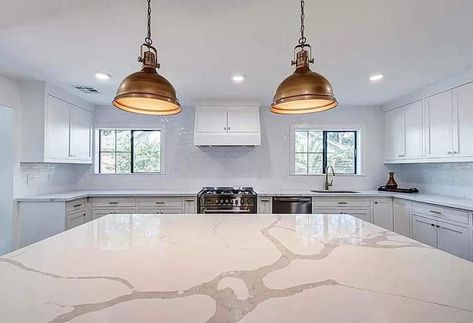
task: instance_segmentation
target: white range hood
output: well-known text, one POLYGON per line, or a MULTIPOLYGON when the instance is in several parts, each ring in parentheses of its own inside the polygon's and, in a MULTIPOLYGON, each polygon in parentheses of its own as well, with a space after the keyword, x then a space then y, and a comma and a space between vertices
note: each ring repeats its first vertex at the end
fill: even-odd
POLYGON ((198 146, 257 146, 261 144, 259 104, 255 103, 234 101, 207 101, 205 102, 199 102, 196 107, 194 138, 194 144, 198 146))

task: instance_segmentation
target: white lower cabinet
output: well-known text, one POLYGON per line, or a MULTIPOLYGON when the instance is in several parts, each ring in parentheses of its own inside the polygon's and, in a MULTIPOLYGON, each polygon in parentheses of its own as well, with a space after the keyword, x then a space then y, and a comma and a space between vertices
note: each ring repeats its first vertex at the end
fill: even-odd
POLYGON ((105 208, 103 209, 93 209, 91 213, 92 214, 92 218, 90 219, 94 220, 109 214, 135 214, 136 212, 136 208, 105 208))
POLYGON ((469 259, 469 232, 468 228, 462 226, 456 225, 417 215, 413 215, 413 238, 416 240, 449 253, 465 259, 469 259))
POLYGON ((75 227, 85 223, 90 220, 87 217, 88 214, 85 212, 75 212, 77 213, 68 214, 66 217, 66 230, 68 230, 75 227))
POLYGON ((369 209, 358 209, 338 208, 316 208, 313 213, 320 214, 348 214, 355 217, 365 221, 368 222, 372 223, 371 214, 371 210, 369 209))
POLYGON ((399 234, 403 235, 407 237, 412 237, 411 228, 411 202, 403 200, 398 199, 394 199, 393 204, 393 231, 399 234))
POLYGON ((378 226, 382 227, 388 230, 393 231, 394 224, 393 217, 393 203, 392 198, 376 198, 372 200, 373 223, 378 226))
POLYGON ((461 226, 449 224, 447 223, 439 222, 437 223, 438 235, 438 247, 439 249, 457 256, 465 259, 469 259, 469 234, 468 229, 461 226))
POLYGON ((272 198, 270 197, 258 197, 257 204, 257 209, 259 214, 271 214, 272 212, 272 198))
POLYGON ((413 239, 433 247, 437 248, 438 243, 437 236, 437 229, 435 225, 436 221, 431 219, 416 215, 413 215, 412 219, 413 223, 412 225, 413 233, 413 239))

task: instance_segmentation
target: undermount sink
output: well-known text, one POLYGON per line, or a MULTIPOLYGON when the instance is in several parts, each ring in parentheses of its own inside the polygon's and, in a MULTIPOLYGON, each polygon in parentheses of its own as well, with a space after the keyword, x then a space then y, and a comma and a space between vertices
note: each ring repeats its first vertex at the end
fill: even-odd
POLYGON ((311 190, 311 192, 318 193, 360 193, 356 191, 345 190, 311 190))

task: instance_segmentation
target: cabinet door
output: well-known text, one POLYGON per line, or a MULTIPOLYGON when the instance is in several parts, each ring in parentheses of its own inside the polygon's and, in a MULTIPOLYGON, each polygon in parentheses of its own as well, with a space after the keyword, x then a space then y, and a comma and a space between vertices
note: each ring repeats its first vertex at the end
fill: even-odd
POLYGON ((261 214, 271 214, 272 212, 271 198, 269 197, 262 197, 257 199, 259 200, 257 201, 258 205, 257 207, 258 209, 258 213, 261 214))
POLYGON ((386 139, 387 159, 392 160, 402 159, 406 157, 405 135, 406 137, 405 128, 405 115, 403 109, 396 109, 385 113, 387 128, 386 139))
POLYGON ((453 156, 452 137, 453 139, 453 110, 452 91, 448 91, 436 95, 426 99, 425 113, 426 139, 426 158, 447 158, 453 156))
POLYGON ((187 214, 195 214, 197 213, 196 204, 196 199, 194 198, 185 198, 184 201, 184 213, 187 214))
POLYGON ((423 106, 422 101, 419 101, 404 107, 405 111, 405 149, 406 159, 421 159, 423 156, 423 106))
POLYGON ((228 114, 228 132, 235 133, 251 133, 258 132, 259 123, 258 112, 255 107, 242 107, 240 108, 233 108, 229 109, 228 114))
POLYGON ((92 123, 92 113, 88 111, 71 105, 70 132, 70 154, 73 159, 87 160, 91 160, 91 145, 92 123))
POLYGON ((214 108, 199 108, 197 115, 196 126, 196 131, 204 133, 227 133, 227 111, 222 109, 214 108))
POLYGON ((407 237, 411 237, 410 221, 411 203, 406 201, 400 200, 395 199, 393 203, 393 218, 394 232, 403 235, 407 237))
POLYGON ((444 251, 462 258, 467 259, 469 258, 469 234, 468 229, 460 226, 440 222, 437 223, 438 231, 438 248, 444 251))
POLYGON ((438 243, 437 240, 437 232, 436 221, 416 215, 413 215, 412 221, 413 239, 414 239, 430 246, 437 248, 438 243))
POLYGON ((454 109, 455 109, 454 118, 453 147, 454 157, 473 157, 473 90, 473 83, 469 83, 454 90, 454 102, 455 100, 454 109))
POLYGON ((86 221, 87 213, 85 212, 75 212, 77 213, 73 213, 66 216, 66 230, 68 230, 75 227, 85 223, 86 221))
POLYGON ((388 230, 393 231, 393 222, 392 199, 388 198, 373 199, 373 223, 378 226, 382 227, 388 230))
POLYGON ((45 135, 46 139, 45 154, 45 160, 62 160, 69 159, 69 143, 70 135, 69 131, 70 121, 70 105, 64 101, 63 101, 52 96, 47 96, 46 118, 45 135))
POLYGON ((371 210, 365 209, 367 210, 359 209, 360 210, 354 209, 342 209, 340 213, 348 214, 355 217, 367 222, 373 223, 371 215, 371 210))

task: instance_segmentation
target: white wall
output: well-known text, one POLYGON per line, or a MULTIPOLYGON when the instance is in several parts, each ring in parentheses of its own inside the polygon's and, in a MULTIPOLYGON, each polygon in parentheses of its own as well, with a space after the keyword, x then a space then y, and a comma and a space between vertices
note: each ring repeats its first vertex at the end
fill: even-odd
POLYGON ((17 153, 14 140, 15 136, 15 123, 17 119, 18 111, 20 104, 20 90, 17 83, 1 76, 0 77, 0 166, 0 255, 12 250, 14 208, 13 199, 14 163, 17 153))
POLYGON ((93 174, 93 167, 81 177, 76 189, 189 189, 197 191, 203 186, 223 185, 221 186, 253 186, 260 191, 274 191, 286 189, 321 189, 323 185, 323 176, 289 176, 290 126, 294 124, 355 124, 364 125, 367 130, 366 176, 338 176, 334 182, 334 189, 375 189, 385 181, 387 169, 383 166, 384 121, 382 110, 378 107, 341 107, 324 113, 298 116, 281 116, 270 113, 267 108, 261 108, 262 145, 254 148, 236 147, 214 147, 200 148, 193 145, 194 108, 185 107, 180 115, 164 118, 132 114, 120 111, 112 107, 105 106, 95 108, 95 127, 151 127, 164 126, 166 130, 166 173, 162 175, 101 175, 93 174))

